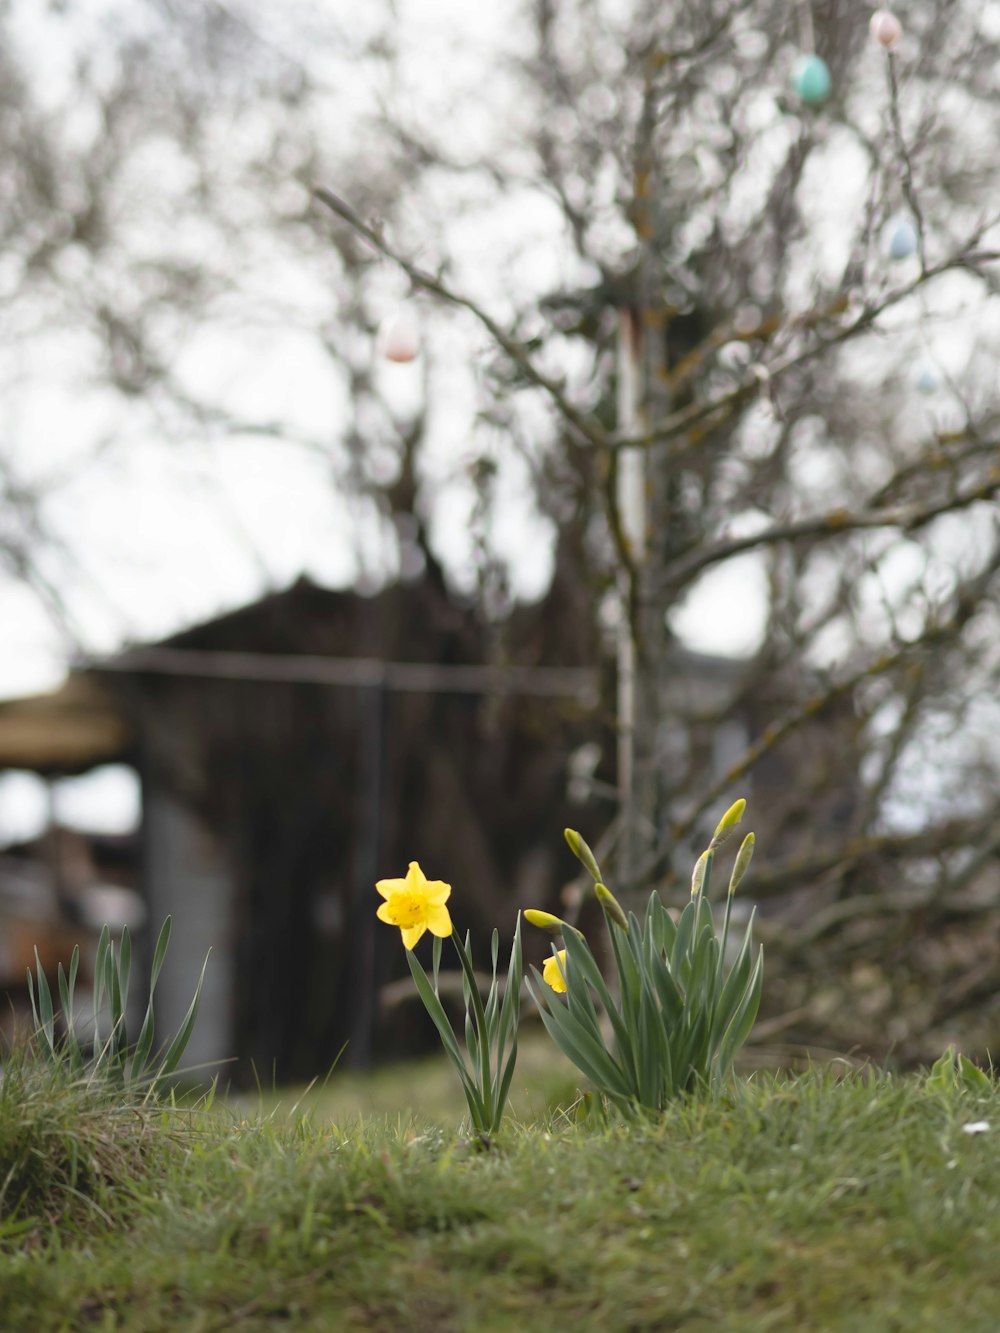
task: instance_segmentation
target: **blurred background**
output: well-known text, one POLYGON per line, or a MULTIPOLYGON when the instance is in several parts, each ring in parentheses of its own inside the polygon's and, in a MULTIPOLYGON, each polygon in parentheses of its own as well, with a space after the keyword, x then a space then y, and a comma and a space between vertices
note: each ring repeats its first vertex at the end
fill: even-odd
POLYGON ((0 5, 0 979, 5 1029, 22 1019, 34 947, 50 972, 80 942, 83 981, 101 923, 129 927, 144 950, 167 912, 175 929, 159 995, 162 1032, 180 1023, 208 946, 214 950, 189 1060, 246 1081, 255 1067, 282 1081, 401 1055, 429 1040, 395 933, 376 925, 374 879, 404 874, 408 860, 453 884, 452 913, 485 958, 493 926, 506 941, 526 905, 599 925, 560 832, 569 823, 594 842, 611 885, 637 903, 651 886, 682 905, 693 860, 731 799, 745 794, 758 853, 739 905, 758 904, 768 962, 758 1058, 779 1064, 837 1052, 913 1064, 955 1040, 971 1055, 996 1047, 1000 1020, 1000 544, 996 500, 1000 479, 1000 218, 994 158, 1000 119, 1000 2, 899 0, 897 30, 844 0, 714 0, 679 8, 633 0, 500 0, 484 9, 448 0, 288 0, 4 0, 0 5))

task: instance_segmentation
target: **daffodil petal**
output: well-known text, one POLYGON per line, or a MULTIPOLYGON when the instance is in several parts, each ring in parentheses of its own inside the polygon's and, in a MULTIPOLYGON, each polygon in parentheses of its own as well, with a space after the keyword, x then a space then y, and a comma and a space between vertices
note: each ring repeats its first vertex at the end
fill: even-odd
POLYGON ((565 950, 560 950, 545 960, 543 968, 543 980, 555 992, 561 994, 566 992, 565 969, 565 950))
POLYGON ((449 937, 452 933, 453 927, 448 909, 442 905, 431 903, 426 916, 426 924, 431 933, 442 938, 449 937))
POLYGON ((451 885, 441 881, 427 881, 424 886, 424 891, 427 896, 428 903, 435 906, 444 904, 451 895, 451 885))
POLYGON ((403 946, 408 950, 412 950, 425 932, 426 926, 422 923, 410 928, 403 928, 401 931, 403 946))
POLYGON ((376 914, 378 919, 388 924, 395 924, 390 914, 390 906, 388 902, 384 902, 378 905, 376 914))
POLYGON ((375 886, 377 891, 385 898, 389 898, 392 894, 403 891, 409 886, 406 879, 384 879, 377 882, 375 886))

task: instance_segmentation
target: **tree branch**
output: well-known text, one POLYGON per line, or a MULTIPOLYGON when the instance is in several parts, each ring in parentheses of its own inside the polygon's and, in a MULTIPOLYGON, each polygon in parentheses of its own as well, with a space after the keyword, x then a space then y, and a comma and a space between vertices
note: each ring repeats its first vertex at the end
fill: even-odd
POLYGON ((610 443, 608 433, 592 415, 582 412, 571 403, 557 382, 540 370, 521 343, 510 335, 475 301, 453 290, 438 277, 414 264, 388 243, 380 229, 365 222, 348 203, 324 186, 315 186, 312 192, 315 198, 345 222, 377 251, 397 265, 414 285, 446 303, 469 312, 487 331, 495 342, 531 383, 545 392, 568 424, 582 439, 598 448, 606 449, 610 443))

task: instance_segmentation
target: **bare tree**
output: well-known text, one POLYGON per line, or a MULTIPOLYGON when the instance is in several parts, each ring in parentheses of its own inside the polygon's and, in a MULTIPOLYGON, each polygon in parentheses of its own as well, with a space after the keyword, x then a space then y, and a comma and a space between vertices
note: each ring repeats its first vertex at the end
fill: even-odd
MULTIPOLYGON (((362 210, 322 187, 317 198, 406 273, 416 288, 477 319, 497 349, 492 412, 523 450, 526 429, 510 406, 515 389, 546 413, 532 445, 539 507, 565 533, 576 526, 596 611, 619 608, 619 818, 610 858, 624 887, 669 882, 720 807, 742 791, 755 793, 769 855, 754 892, 782 898, 790 975, 837 956, 850 969, 874 967, 887 993, 881 1008, 846 1006, 835 1040, 906 1046, 914 1029, 946 1030, 948 1006, 907 1023, 900 1002, 926 966, 916 940, 998 906, 998 748, 982 736, 996 727, 999 407, 995 385, 997 224, 987 147, 999 127, 987 83, 1000 51, 977 9, 956 2, 907 6, 903 42, 882 46, 852 8, 836 4, 803 6, 797 19, 763 0, 685 7, 539 1, 526 7, 532 43, 520 60, 517 178, 505 180, 503 151, 492 160, 500 191, 532 187, 556 202, 583 280, 499 318, 458 283, 419 264, 362 210), (705 593, 705 577, 741 564, 745 584, 730 583, 732 601, 761 592, 759 647, 712 683, 710 663, 687 660, 676 635, 680 613, 705 593), (832 85, 824 97, 802 82, 801 56, 821 57, 832 85), (895 1012, 894 1025, 873 1035, 872 1020, 895 1012)), ((447 135, 411 142, 416 157, 447 167, 447 135)), ((998 962, 989 951, 973 993, 977 1006, 998 962)))

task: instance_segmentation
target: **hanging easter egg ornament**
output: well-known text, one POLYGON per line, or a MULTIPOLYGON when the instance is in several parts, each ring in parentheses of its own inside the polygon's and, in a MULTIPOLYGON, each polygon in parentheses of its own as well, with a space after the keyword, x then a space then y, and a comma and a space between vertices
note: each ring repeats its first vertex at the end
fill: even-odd
POLYGON ((405 315, 397 315, 386 323, 379 332, 378 345, 382 355, 389 361, 398 364, 406 364, 416 359, 420 352, 420 337, 415 322, 405 315))
POLYGON ((898 43, 902 36, 902 26, 899 20, 889 11, 885 9, 879 9, 874 12, 870 21, 870 33, 873 40, 887 50, 893 49, 898 43))
POLYGON ((830 72, 826 62, 820 57, 814 54, 800 56, 793 69, 792 80, 793 88, 802 102, 811 106, 820 106, 827 100, 831 91, 832 83, 830 72))
POLYGON ((907 218, 901 218, 888 223, 884 233, 884 247, 887 257, 895 263, 908 259, 918 251, 918 234, 912 221, 907 218))
POLYGON ((915 386, 920 393, 927 395, 935 394, 940 386, 937 377, 929 367, 923 366, 918 369, 914 379, 915 386))

